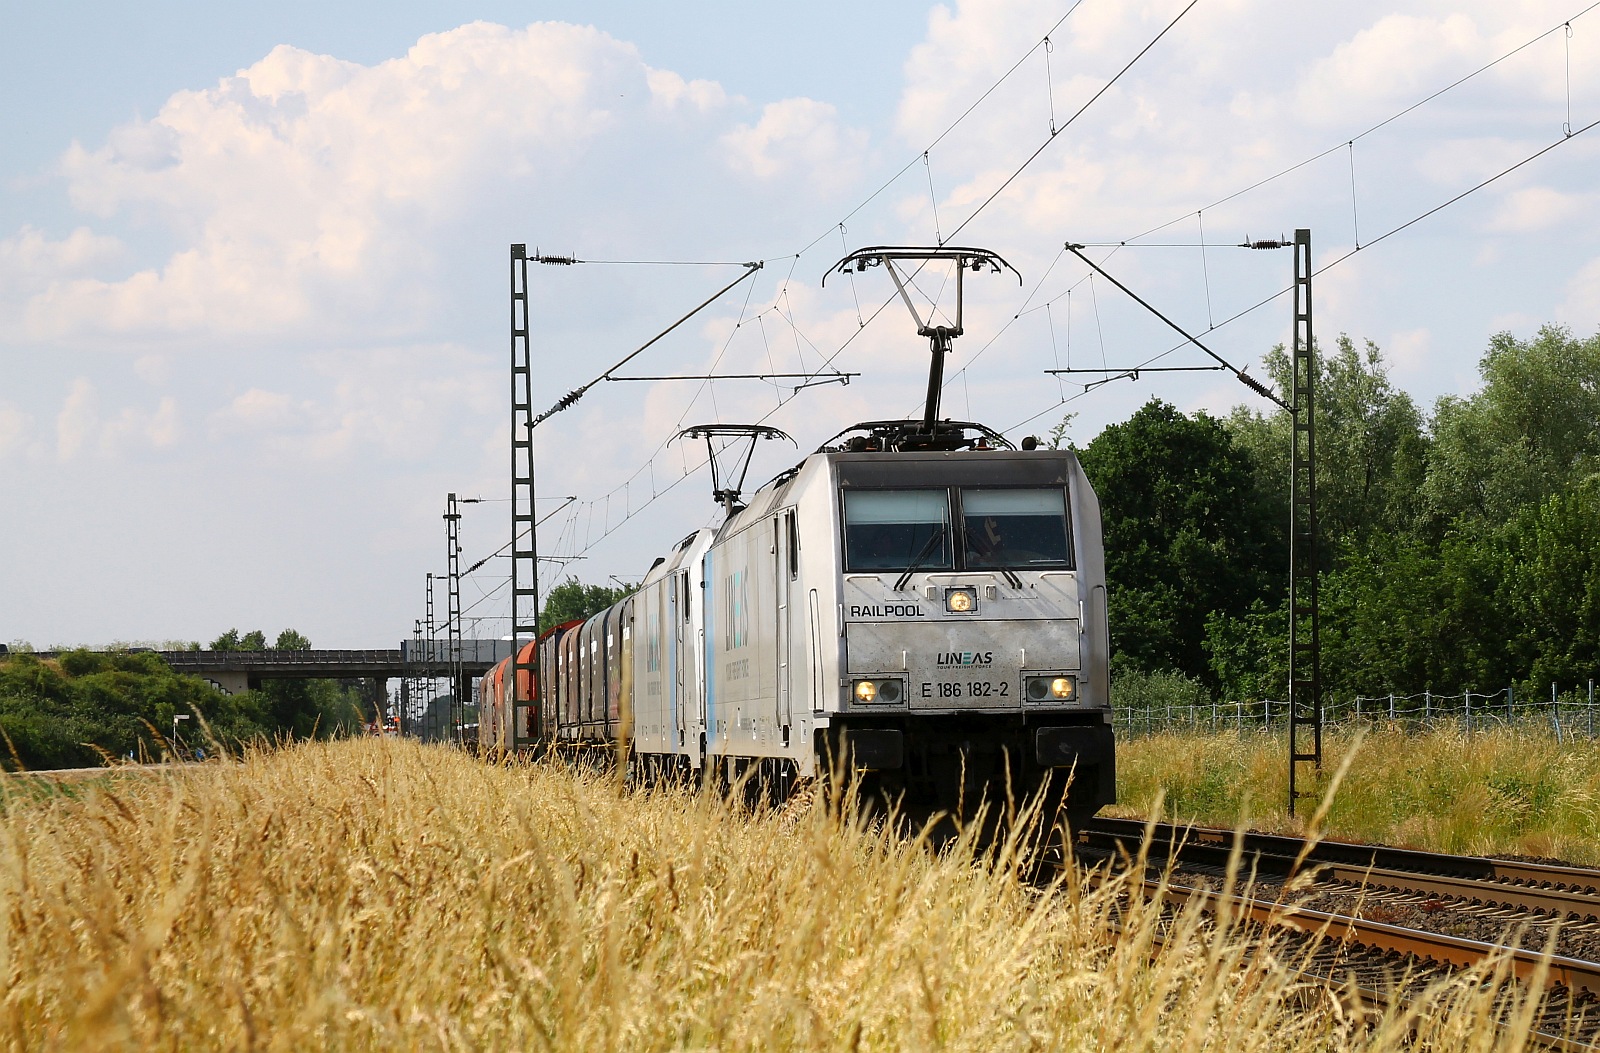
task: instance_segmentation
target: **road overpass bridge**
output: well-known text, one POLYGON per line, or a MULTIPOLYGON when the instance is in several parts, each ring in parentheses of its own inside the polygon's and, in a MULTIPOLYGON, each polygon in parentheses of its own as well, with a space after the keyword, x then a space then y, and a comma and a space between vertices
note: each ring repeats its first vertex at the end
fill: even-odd
MULTIPOLYGON (((384 697, 388 679, 414 677, 441 679, 451 677, 454 672, 449 640, 404 641, 397 649, 332 649, 236 651, 157 651, 175 672, 202 677, 229 694, 257 688, 267 679, 369 679, 378 681, 378 697, 384 697)), ((511 653, 510 640, 461 640, 460 671, 465 680, 482 675, 511 653)))

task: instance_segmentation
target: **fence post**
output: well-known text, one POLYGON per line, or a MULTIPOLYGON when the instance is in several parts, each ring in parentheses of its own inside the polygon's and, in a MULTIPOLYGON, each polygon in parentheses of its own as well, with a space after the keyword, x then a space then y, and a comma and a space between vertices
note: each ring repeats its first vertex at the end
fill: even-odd
POLYGON ((1270 710, 1271 700, 1263 698, 1264 716, 1263 728, 1270 728, 1271 717, 1270 716, 1270 710))
POLYGON ((1469 738, 1472 735, 1471 706, 1471 690, 1464 692, 1463 698, 1466 733, 1469 738))
POLYGON ((1557 686, 1553 681, 1551 684, 1551 702, 1552 706, 1551 715, 1557 739, 1558 745, 1561 745, 1563 741, 1562 728, 1559 719, 1559 711, 1557 701, 1557 686))
POLYGON ((1389 693, 1388 707, 1388 717, 1391 724, 1395 719, 1395 696, 1393 692, 1389 693))
POLYGON ((1588 735, 1592 740, 1594 735, 1593 726, 1594 686, 1594 679, 1590 678, 1588 686, 1587 723, 1588 735))
POLYGON ((1431 689, 1425 689, 1425 702, 1423 728, 1426 730, 1431 726, 1431 689))

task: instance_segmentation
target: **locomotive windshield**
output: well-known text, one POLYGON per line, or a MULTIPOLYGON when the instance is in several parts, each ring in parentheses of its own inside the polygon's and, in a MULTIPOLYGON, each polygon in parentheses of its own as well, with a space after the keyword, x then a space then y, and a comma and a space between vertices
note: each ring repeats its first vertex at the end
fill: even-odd
POLYGON ((929 570, 948 570, 953 568, 948 491, 940 490, 870 490, 847 492, 844 496, 846 570, 851 571, 902 571, 910 567, 929 570))
POLYGON ((1042 569, 1071 568, 1072 562, 1064 491, 1061 487, 1035 488, 962 487, 955 491, 944 489, 894 490, 853 490, 844 492, 845 569, 850 572, 903 571, 947 571, 957 569, 1042 569), (959 538, 952 537, 952 497, 959 495, 959 538))
POLYGON ((1064 495, 1062 489, 981 489, 965 488, 960 491, 964 531, 964 567, 969 568, 1037 568, 1070 566, 1070 549, 1067 530, 1064 495))

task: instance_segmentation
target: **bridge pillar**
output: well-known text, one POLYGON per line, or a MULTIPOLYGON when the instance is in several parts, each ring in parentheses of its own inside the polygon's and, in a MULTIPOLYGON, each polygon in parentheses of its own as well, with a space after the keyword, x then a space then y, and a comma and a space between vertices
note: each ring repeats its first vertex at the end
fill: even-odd
POLYGON ((235 695, 256 686, 251 683, 252 678, 245 671, 213 670, 200 675, 208 682, 226 694, 235 695))

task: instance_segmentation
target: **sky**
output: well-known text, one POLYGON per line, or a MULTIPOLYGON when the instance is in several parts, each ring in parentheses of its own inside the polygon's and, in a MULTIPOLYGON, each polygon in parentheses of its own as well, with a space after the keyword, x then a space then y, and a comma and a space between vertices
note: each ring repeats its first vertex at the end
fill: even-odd
MULTIPOLYGON (((749 481, 765 481, 854 421, 920 414, 929 354, 882 270, 821 280, 846 252, 866 245, 954 243, 995 250, 1022 275, 967 275, 963 333, 947 371, 943 415, 986 422, 1015 440, 1059 425, 1080 446, 1154 397, 1190 412, 1270 407, 1225 372, 1153 372, 1097 384, 1134 366, 1205 366, 1210 360, 1063 249, 1069 241, 1228 361, 1259 374, 1263 354, 1292 334, 1292 254, 1235 247, 1311 229, 1315 333, 1380 345, 1394 382, 1423 405, 1476 388, 1478 361, 1493 333, 1600 329, 1600 131, 1566 137, 1600 118, 1600 13, 1579 0, 1307 3, 1246 0, 976 0, 795 5, 513 2, 29 4, 0 0, 0 637, 39 646, 212 639, 229 628, 297 629, 320 647, 393 647, 424 615, 427 574, 446 572, 445 495, 463 497, 463 563, 491 557, 509 537, 509 245, 587 262, 530 270, 534 400, 541 408, 596 377, 760 261, 760 270, 628 364, 626 376, 851 372, 849 384, 738 380, 599 384, 536 430, 544 582, 633 583, 667 546, 716 517, 702 448, 673 436, 696 423, 769 423, 793 437, 756 448, 749 481), (1549 151, 1432 215, 1425 214, 1549 146, 1549 151)), ((489 558, 463 582, 467 636, 505 634, 505 558, 489 558)), ((930 267, 915 282, 925 311, 951 310, 950 276, 930 267)))

